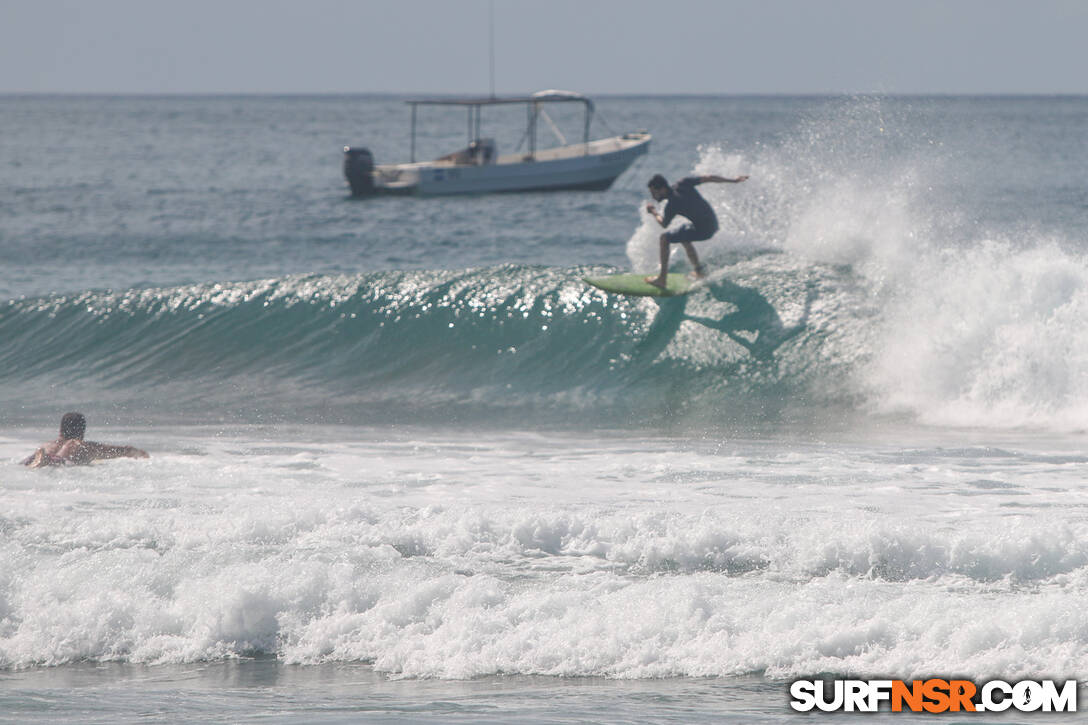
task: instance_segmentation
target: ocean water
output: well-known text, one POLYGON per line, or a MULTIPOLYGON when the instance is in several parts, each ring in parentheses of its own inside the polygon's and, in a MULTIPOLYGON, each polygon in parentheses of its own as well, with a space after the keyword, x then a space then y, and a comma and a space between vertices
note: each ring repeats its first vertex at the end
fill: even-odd
MULTIPOLYGON (((615 132, 644 128, 654 134, 650 155, 608 191, 441 198, 350 199, 340 172, 340 148, 366 144, 381 163, 408 159, 407 106, 397 97, 0 97, 0 719, 13 721, 424 722, 793 722, 788 683, 812 675, 1088 680, 1088 337, 1088 98, 600 97, 601 119, 615 132), (582 283, 582 276, 655 268, 657 227, 642 211, 653 174, 751 174, 746 184, 703 186, 723 228, 699 249, 713 273, 689 296, 659 301, 609 296, 582 283), (38 471, 17 466, 71 409, 87 414, 89 439, 144 447, 152 457, 38 471)), ((438 111, 421 118, 421 158, 463 146, 464 116, 438 111)), ((518 147, 522 116, 484 116, 503 153, 518 147)), ((578 119, 557 114, 560 127, 577 137, 578 119)), ((929 721, 889 712, 873 721, 929 721)), ((970 718, 971 722, 1017 722, 1007 715, 970 718)))

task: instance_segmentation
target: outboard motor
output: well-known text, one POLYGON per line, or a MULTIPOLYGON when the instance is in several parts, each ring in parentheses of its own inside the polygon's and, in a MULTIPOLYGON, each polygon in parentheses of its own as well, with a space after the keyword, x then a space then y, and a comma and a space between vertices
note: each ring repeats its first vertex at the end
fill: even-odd
POLYGON ((344 173, 351 188, 352 195, 358 197, 372 196, 375 192, 373 173, 374 165, 372 153, 366 148, 356 147, 344 147, 344 173))

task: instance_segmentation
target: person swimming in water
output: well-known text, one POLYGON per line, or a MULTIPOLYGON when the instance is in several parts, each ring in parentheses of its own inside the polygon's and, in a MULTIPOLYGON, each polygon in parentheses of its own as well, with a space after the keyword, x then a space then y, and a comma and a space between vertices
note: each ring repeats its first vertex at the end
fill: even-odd
POLYGON ((716 175, 709 175, 685 177, 671 187, 662 174, 655 174, 648 183, 650 194, 657 201, 666 201, 663 215, 659 215, 653 203, 647 203, 646 210, 663 227, 667 227, 676 215, 686 217, 690 221, 674 231, 666 231, 659 237, 660 251, 660 271, 658 275, 645 277, 645 281, 662 289, 666 287, 669 257, 671 244, 681 244, 687 254, 696 278, 706 277, 706 268, 700 262, 693 243, 711 238, 719 229, 718 219, 711 206, 695 187, 699 184, 710 182, 717 183, 739 183, 748 179, 747 174, 731 179, 716 175))
POLYGON ((98 460, 126 457, 133 458, 148 458, 149 454, 145 451, 131 446, 117 446, 83 440, 86 427, 85 417, 80 413, 72 412, 64 415, 60 427, 60 436, 55 440, 40 447, 30 456, 22 461, 22 465, 34 468, 61 465, 83 465, 98 460))

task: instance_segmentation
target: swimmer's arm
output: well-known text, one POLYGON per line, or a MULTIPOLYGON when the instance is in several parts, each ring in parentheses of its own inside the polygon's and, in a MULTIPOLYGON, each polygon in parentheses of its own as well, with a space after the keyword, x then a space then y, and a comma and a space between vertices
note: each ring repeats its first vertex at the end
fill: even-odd
POLYGON ((81 446, 79 457, 86 461, 101 460, 125 457, 134 458, 149 458, 149 454, 145 451, 131 446, 118 446, 86 441, 81 446))

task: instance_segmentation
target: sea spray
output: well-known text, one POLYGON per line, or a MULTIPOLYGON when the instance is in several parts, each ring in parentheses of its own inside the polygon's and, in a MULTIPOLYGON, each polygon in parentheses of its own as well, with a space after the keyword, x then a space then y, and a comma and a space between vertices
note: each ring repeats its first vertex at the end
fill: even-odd
POLYGON ((886 340, 874 361, 871 374, 875 402, 890 409, 909 409, 926 422, 968 426, 1082 428, 1088 425, 1088 409, 1084 402, 1088 389, 1088 348, 1081 330, 1088 306, 1088 259, 1045 241, 1026 249, 999 242, 983 242, 971 248, 950 250, 918 260, 901 292, 889 301, 885 322, 886 340))
MULTIPOLYGON (((865 341, 854 369, 861 408, 877 415, 907 415, 928 423, 974 426, 1081 428, 1088 426, 1088 409, 1082 403, 1088 383, 1088 350, 1081 344, 1078 320, 1083 319, 1088 262, 1077 250, 1084 242, 1022 227, 991 231, 977 221, 978 208, 964 207, 954 185, 969 183, 979 164, 950 150, 911 119, 911 108, 892 107, 882 98, 863 98, 831 103, 813 113, 776 144, 764 144, 740 154, 719 143, 701 147, 693 173, 751 173, 745 187, 702 186, 723 223, 721 232, 699 248, 728 277, 739 255, 770 247, 814 265, 839 265, 870 301, 869 331, 854 338, 865 341)), ((645 265, 656 247, 655 225, 645 221, 627 243, 633 266, 645 265)), ((863 317, 861 304, 850 316, 863 317)))

